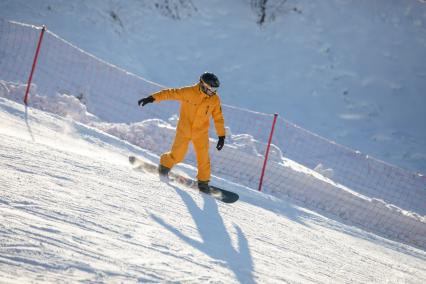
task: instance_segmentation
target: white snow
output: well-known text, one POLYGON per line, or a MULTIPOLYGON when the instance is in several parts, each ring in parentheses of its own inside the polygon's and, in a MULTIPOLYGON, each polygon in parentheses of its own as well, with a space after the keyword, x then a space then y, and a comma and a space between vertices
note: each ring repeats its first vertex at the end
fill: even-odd
POLYGON ((12 283, 43 282, 171 282, 198 283, 202 282, 243 283, 313 282, 318 283, 342 282, 361 283, 422 283, 426 278, 425 266, 426 256, 425 252, 340 223, 299 207, 288 201, 252 191, 242 186, 222 180, 224 186, 240 194, 241 199, 233 205, 224 204, 177 184, 165 184, 154 175, 132 171, 126 159, 130 153, 156 160, 153 155, 138 147, 69 118, 65 118, 33 108, 29 108, 4 98, 0 98, 0 158, 1 183, 0 209, 0 282, 12 283))
MULTIPOLYGON (((284 159, 278 149, 272 157, 268 171, 269 179, 265 180, 265 192, 280 198, 289 197, 307 207, 337 216, 350 224, 356 224, 365 229, 387 237, 424 248, 426 247, 426 220, 419 209, 412 207, 412 212, 404 210, 379 199, 361 194, 331 180, 332 169, 325 169, 321 163, 313 171, 288 159, 284 159)), ((158 119, 149 119, 141 122, 128 124, 120 123, 106 123, 101 121, 96 117, 88 113, 86 107, 75 97, 63 94, 58 94, 50 98, 32 92, 31 97, 32 103, 36 108, 60 115, 103 131, 130 143, 159 154, 168 150, 170 146, 168 142, 173 140, 175 133, 175 126, 158 119)), ((230 129, 231 136, 226 146, 226 156, 232 156, 236 159, 224 159, 215 151, 213 156, 215 171, 217 178, 238 182, 242 185, 251 183, 243 182, 242 177, 248 180, 256 179, 259 173, 256 167, 250 169, 250 164, 263 158, 257 152, 257 142, 249 135, 233 135, 230 129)), ((18 101, 23 97, 25 86, 1 81, 0 97, 12 98, 18 101)), ((195 170, 193 166, 186 165, 184 170, 191 176, 195 176, 195 170)), ((189 160, 195 160, 194 153, 189 153, 189 160)), ((36 85, 32 90, 37 90, 36 85)), ((211 146, 214 148, 214 140, 211 146)))
MULTIPOLYGON (((220 153, 215 150, 216 139, 211 139, 213 183, 238 193, 242 198, 233 205, 223 204, 180 185, 160 182, 157 176, 133 171, 126 160, 131 153, 158 164, 158 155, 168 150, 174 137, 178 118, 176 104, 151 105, 142 110, 136 106, 137 99, 163 87, 98 59, 78 48, 83 46, 110 61, 153 80, 169 85, 194 83, 195 74, 214 67, 223 79, 222 101, 275 113, 277 106, 289 117, 317 132, 350 144, 405 167, 418 170, 424 168, 424 99, 418 91, 423 87, 424 67, 418 64, 425 55, 420 46, 425 46, 421 4, 391 4, 333 0, 323 5, 313 1, 288 2, 275 11, 276 20, 259 29, 247 2, 210 1, 201 6, 199 1, 170 1, 176 10, 158 10, 158 2, 127 1, 125 6, 119 1, 5 1, 0 5, 0 282, 13 283, 40 282, 126 282, 313 283, 424 283, 426 279, 426 177, 390 165, 325 139, 279 117, 264 181, 263 193, 256 192, 272 116, 224 104, 227 133, 226 145, 220 153), (3 21, 1 17, 49 23, 30 93, 30 107, 22 105, 29 69, 40 30, 28 25, 3 21), (377 43, 367 54, 362 52, 363 40, 346 43, 339 33, 377 43), (79 45, 73 46, 49 30, 52 25, 79 45), (388 34, 390 38, 372 36, 387 31, 386 24, 397 30, 388 34), (285 78, 274 76, 282 71, 282 61, 276 59, 280 53, 286 67, 285 78), (210 43, 211 38, 220 46, 220 55, 210 43), (241 74, 262 86, 238 79, 241 74), (161 18, 170 12, 180 20, 161 18), (331 29, 336 22, 343 19, 348 23, 331 29), (361 18, 346 17, 348 9, 361 18), (200 36, 197 25, 209 31, 200 36), (321 113, 313 109, 322 102, 321 113), (98 37, 93 41, 87 41, 95 32, 98 37), (386 156, 386 152, 396 150, 401 152, 386 156), (174 79, 164 76, 172 70, 174 79), (236 99, 243 91, 245 100, 236 99), (396 12, 405 6, 403 15, 396 12), (404 43, 413 47, 407 52, 404 43), (352 57, 342 56, 350 50, 352 57)), ((191 149, 184 163, 176 168, 193 177, 196 173, 194 153, 191 149)))
POLYGON ((256 14, 250 7, 251 0, 239 1, 216 0, 206 1, 197 0, 173 1, 154 0, 150 1, 129 0, 124 2, 117 0, 39 0, 35 1, 17 0, 2 0, 0 4, 0 18, 38 25, 47 25, 48 29, 96 56, 159 84, 174 87, 192 84, 202 71, 211 70, 217 73, 222 81, 221 94, 224 103, 267 113, 277 113, 306 129, 334 141, 414 172, 426 173, 425 91, 426 87, 426 5, 420 1, 358 0, 331 0, 327 1, 307 0, 269 0, 270 8, 267 12, 276 15, 260 28, 256 23, 256 14), (166 2, 172 7, 169 12, 164 7, 166 2), (279 2, 287 2, 275 10, 279 2))

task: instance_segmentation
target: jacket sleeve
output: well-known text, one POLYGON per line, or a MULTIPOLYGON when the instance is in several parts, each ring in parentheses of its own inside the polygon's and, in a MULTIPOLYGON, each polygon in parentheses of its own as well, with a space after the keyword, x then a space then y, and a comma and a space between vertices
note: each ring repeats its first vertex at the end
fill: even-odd
POLYGON ((151 95, 154 97, 156 103, 157 102, 158 102, 166 100, 176 100, 180 101, 184 100, 184 96, 185 92, 183 89, 172 88, 174 89, 165 89, 151 95))
POLYGON ((218 99, 218 103, 216 104, 214 110, 213 108, 212 114, 214 122, 217 135, 218 136, 224 136, 226 135, 224 119, 221 106, 220 99, 218 99))

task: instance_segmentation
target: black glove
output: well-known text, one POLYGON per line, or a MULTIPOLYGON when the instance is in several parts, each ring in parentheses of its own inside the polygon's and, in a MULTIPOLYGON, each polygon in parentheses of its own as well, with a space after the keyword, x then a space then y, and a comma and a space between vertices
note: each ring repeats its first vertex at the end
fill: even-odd
POLYGON ((144 106, 149 103, 151 103, 155 101, 154 97, 152 96, 148 96, 150 97, 143 98, 138 101, 138 105, 143 107, 144 106))
POLYGON ((225 136, 222 136, 218 137, 219 139, 216 147, 219 151, 223 148, 225 140, 225 136))

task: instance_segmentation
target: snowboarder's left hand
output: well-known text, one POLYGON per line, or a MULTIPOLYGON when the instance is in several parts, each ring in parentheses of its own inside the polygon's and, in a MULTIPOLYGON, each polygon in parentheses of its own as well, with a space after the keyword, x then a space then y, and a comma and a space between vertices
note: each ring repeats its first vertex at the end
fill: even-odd
POLYGON ((224 146, 225 136, 221 136, 217 138, 219 138, 216 148, 218 148, 216 149, 220 151, 223 147, 224 146))

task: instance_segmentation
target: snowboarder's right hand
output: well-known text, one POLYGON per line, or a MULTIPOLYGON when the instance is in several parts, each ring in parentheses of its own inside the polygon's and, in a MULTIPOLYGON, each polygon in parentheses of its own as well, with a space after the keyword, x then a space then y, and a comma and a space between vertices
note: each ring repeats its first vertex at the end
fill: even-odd
POLYGON ((152 96, 148 96, 150 97, 143 98, 138 101, 138 105, 143 107, 144 106, 149 103, 151 103, 155 101, 154 97, 152 96))

